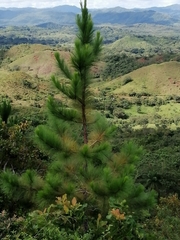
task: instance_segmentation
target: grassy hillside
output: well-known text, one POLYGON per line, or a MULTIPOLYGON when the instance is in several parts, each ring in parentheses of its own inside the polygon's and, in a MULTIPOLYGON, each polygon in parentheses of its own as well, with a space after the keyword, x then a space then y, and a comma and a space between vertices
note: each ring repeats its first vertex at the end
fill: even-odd
MULTIPOLYGON (((34 115, 38 112, 42 112, 45 111, 45 107, 48 95, 53 94, 58 94, 51 81, 51 75, 56 74, 60 77, 61 73, 57 69, 54 55, 55 51, 59 51, 61 55, 68 64, 69 60, 70 54, 69 50, 63 50, 63 48, 55 48, 48 46, 37 44, 32 45, 26 44, 22 44, 20 45, 14 46, 7 51, 2 62, 0 70, 0 97, 7 97, 11 100, 13 107, 18 113, 22 112, 21 115, 26 114, 34 115)), ((99 62, 97 66, 94 66, 94 75, 98 77, 100 69, 104 66, 102 62, 99 62)))
POLYGON ((105 83, 98 85, 103 89, 104 89, 108 87, 111 87, 114 94, 126 95, 132 92, 138 92, 136 93, 146 92, 151 94, 152 95, 160 95, 164 96, 176 94, 179 94, 180 90, 180 62, 170 61, 172 62, 167 62, 159 64, 151 64, 153 65, 143 67, 132 72, 128 74, 105 83), (133 80, 127 84, 124 84, 124 82, 127 77, 129 77, 133 80))
MULTIPOLYGON (((121 113, 128 115, 123 121, 131 121, 140 122, 141 119, 148 118, 150 123, 155 123, 155 118, 159 115, 161 119, 178 119, 180 112, 179 102, 180 82, 180 62, 171 61, 158 64, 154 64, 144 67, 138 69, 120 77, 110 80, 105 79, 104 81, 100 78, 102 70, 106 64, 105 62, 99 62, 97 66, 94 66, 94 76, 96 77, 92 85, 92 90, 96 93, 97 102, 96 107, 116 122, 124 118, 121 113)), ((59 51, 68 63, 70 52, 62 48, 57 49, 49 46, 45 46, 37 44, 31 45, 23 44, 14 46, 7 51, 0 69, 0 88, 1 96, 10 98, 14 108, 19 112, 29 112, 32 116, 38 112, 44 112, 47 98, 49 94, 58 94, 52 85, 50 78, 52 74, 56 74, 57 70, 54 55, 54 51, 59 51)))
POLYGON ((143 40, 136 38, 138 37, 132 36, 124 36, 124 37, 114 42, 110 47, 110 49, 117 49, 118 47, 119 51, 122 51, 127 49, 136 48, 144 48, 148 49, 152 48, 152 45, 147 43, 146 41, 142 39, 143 40))
POLYGON ((120 125, 128 123, 128 127, 138 127, 142 126, 153 127, 165 124, 169 127, 174 129, 175 127, 180 125, 180 99, 179 95, 180 89, 180 62, 171 61, 166 63, 154 64, 149 66, 143 67, 123 76, 110 81, 94 83, 94 88, 96 88, 100 96, 97 100, 97 107, 99 103, 101 109, 107 117, 111 119, 115 124, 120 125))
MULTIPOLYGON (((46 79, 51 77, 49 76, 56 71, 56 67, 53 48, 47 46, 35 44, 36 45, 29 45, 23 44, 21 45, 12 47, 6 54, 5 58, 2 65, 3 68, 8 70, 13 71, 19 70, 25 72, 31 76, 36 76, 46 78, 46 79)), ((66 56, 64 55, 70 55, 66 52, 61 51, 61 53, 65 58, 66 56)))
MULTIPOLYGON (((68 63, 70 58, 70 48, 56 47, 46 46, 48 45, 35 44, 29 45, 31 44, 20 44, 22 45, 18 45, 14 46, 7 51, 4 57, 1 67, 2 70, 11 71, 21 71, 26 73, 30 75, 31 77, 42 78, 46 80, 50 78, 52 74, 56 74, 57 70, 54 54, 54 53, 58 51, 63 59, 68 63)), ((103 67, 104 63, 100 61, 94 68, 93 70, 95 75, 99 74, 99 72, 103 67)), ((59 70, 57 74, 60 74, 59 70)))
POLYGON ((24 45, 15 46, 7 51, 1 66, 0 71, 0 97, 7 97, 11 100, 13 109, 18 116, 33 116, 35 117, 37 113, 45 112, 45 106, 47 98, 50 93, 55 95, 55 90, 52 86, 50 79, 51 75, 56 72, 56 66, 54 58, 54 54, 53 50, 49 47, 41 45, 30 45, 22 44, 24 45))

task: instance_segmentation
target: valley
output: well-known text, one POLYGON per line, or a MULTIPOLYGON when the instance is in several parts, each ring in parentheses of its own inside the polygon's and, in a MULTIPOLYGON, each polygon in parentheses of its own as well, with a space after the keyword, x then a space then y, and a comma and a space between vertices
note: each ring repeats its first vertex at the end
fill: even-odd
POLYGON ((56 235, 73 239, 76 233, 79 239, 116 239, 120 236, 117 229, 129 239, 157 239, 162 240, 179 239, 180 186, 180 60, 180 21, 177 7, 158 8, 158 13, 153 9, 142 11, 134 8, 125 20, 122 16, 127 16, 127 10, 119 8, 91 12, 95 23, 95 32, 99 31, 103 39, 102 51, 94 58, 97 48, 89 43, 80 45, 89 58, 85 58, 78 44, 74 44, 78 28, 73 23, 74 16, 79 12, 79 8, 71 8, 72 12, 69 16, 63 12, 61 24, 54 20, 61 12, 61 7, 48 10, 54 14, 51 22, 47 13, 36 9, 33 21, 28 17, 32 9, 17 12, 15 18, 17 26, 12 26, 13 18, 11 14, 0 20, 0 111, 2 120, 0 124, 0 204, 0 237, 9 236, 9 232, 18 239, 25 239, 29 236, 40 234, 36 239, 41 239, 41 232, 50 238, 56 235), (79 50, 82 60, 79 67, 76 54, 79 50), (16 228, 22 222, 20 234, 16 228), (145 22, 139 21, 138 13, 145 22), (86 236, 96 236, 96 238, 86 238, 86 236), (57 61, 58 52, 61 58, 57 61), (27 21, 22 25, 24 17, 27 21), (77 81, 85 81, 85 85, 77 81), (8 115, 3 114, 3 108, 8 115), (64 61, 69 67, 65 68, 64 61), (63 74, 59 68, 65 70, 63 74), (88 218, 88 224, 84 227, 88 218))
MULTIPOLYGON (((180 78, 180 57, 179 53, 180 45, 179 37, 175 26, 143 25, 124 26, 123 25, 96 25, 96 30, 101 31, 104 40, 103 51, 99 62, 93 69, 94 80, 92 86, 92 91, 99 95, 96 101, 101 103, 100 109, 113 121, 119 124, 125 122, 134 122, 133 127, 137 123, 149 122, 149 126, 154 126, 164 121, 170 122, 170 127, 174 121, 179 126, 179 118, 180 108, 179 104, 180 78), (121 116, 125 116, 125 119, 121 119, 121 116), (112 114, 113 110, 116 117, 112 114)), ((9 27, 0 29, 1 35, 5 38, 9 38, 19 39, 20 42, 8 44, 8 40, 2 47, 1 73, 0 80, 1 97, 8 96, 11 100, 16 110, 21 106, 25 106, 36 112, 40 111, 45 105, 48 94, 57 94, 52 86, 50 79, 52 74, 58 74, 54 58, 54 54, 57 50, 68 62, 73 45, 73 39, 75 39, 76 29, 72 26, 55 26, 52 29, 50 24, 47 28, 37 27, 9 27), (35 41, 34 45, 29 42, 25 43, 21 43, 21 39, 27 39, 28 35, 35 41)))

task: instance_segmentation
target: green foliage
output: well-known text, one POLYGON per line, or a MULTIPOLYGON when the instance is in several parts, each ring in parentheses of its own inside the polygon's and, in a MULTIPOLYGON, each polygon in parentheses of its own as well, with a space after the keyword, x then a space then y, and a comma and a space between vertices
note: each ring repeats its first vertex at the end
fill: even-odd
POLYGON ((179 199, 177 194, 173 194, 175 195, 170 195, 166 197, 162 198, 160 198, 160 201, 159 206, 158 204, 154 213, 154 217, 150 218, 146 223, 146 231, 149 232, 153 233, 153 239, 157 239, 161 240, 172 239, 178 240, 180 235, 180 231, 179 227, 180 223, 180 199, 179 199))
POLYGON ((38 170, 42 172, 43 172, 45 168, 45 163, 44 165, 43 157, 45 160, 45 155, 36 147, 34 145, 31 138, 29 138, 29 136, 32 130, 31 129, 31 125, 27 121, 23 122, 18 122, 17 124, 13 124, 17 121, 14 119, 10 118, 11 120, 8 125, 4 123, 0 124, 0 168, 4 170, 8 168, 20 173, 26 169, 30 168, 38 170))
POLYGON ((11 113, 11 106, 10 101, 9 101, 5 99, 3 99, 1 104, 0 105, 0 114, 2 121, 6 123, 7 124, 8 119, 11 113))
POLYGON ((123 80, 122 85, 123 86, 133 81, 133 79, 129 76, 128 76, 123 80))
MULTIPOLYGON (((177 61, 178 57, 176 54, 164 52, 157 53, 157 52, 152 54, 154 55, 148 57, 146 56, 142 56, 140 47, 138 50, 138 48, 136 49, 132 49, 128 50, 132 53, 137 55, 133 56, 131 55, 133 54, 123 53, 124 48, 118 55, 116 50, 114 54, 110 53, 106 56, 106 53, 104 61, 107 63, 105 68, 102 73, 103 79, 107 79, 109 78, 113 79, 122 76, 131 72, 139 68, 153 64, 158 64, 164 62, 168 62, 172 60, 177 61)), ((125 86, 126 82, 124 79, 124 84, 125 86)), ((133 39, 130 40, 133 42, 133 39)))
MULTIPOLYGON (((19 176, 9 171, 1 173, 1 190, 4 197, 24 209, 33 208, 38 204, 41 208, 46 207, 53 202, 57 196, 61 196, 67 193, 70 197, 74 197, 82 202, 82 206, 73 203, 69 205, 68 201, 60 198, 60 202, 55 207, 56 211, 52 210, 55 206, 51 205, 46 212, 36 212, 34 216, 29 216, 25 233, 34 236, 39 234, 39 239, 60 239, 61 231, 68 229, 68 234, 73 235, 77 232, 77 238, 81 239, 84 234, 92 234, 95 240, 104 235, 100 232, 98 236, 92 225, 92 232, 90 224, 91 218, 100 213, 104 221, 110 209, 109 199, 113 197, 118 202, 126 201, 130 211, 135 213, 135 217, 144 208, 148 210, 155 204, 155 194, 153 191, 147 192, 141 184, 136 184, 134 180, 136 172, 136 166, 142 154, 142 148, 131 142, 124 144, 120 151, 115 153, 112 149, 111 137, 116 130, 116 128, 106 121, 106 119, 96 112, 92 110, 92 96, 90 91, 91 75, 92 68, 97 60, 101 49, 102 39, 99 33, 95 34, 91 17, 86 6, 86 1, 81 5, 81 15, 77 15, 77 20, 78 32, 73 51, 71 55, 71 69, 61 57, 59 53, 55 54, 58 66, 66 78, 60 81, 54 77, 51 78, 56 87, 64 97, 57 99, 50 97, 48 101, 49 121, 47 125, 43 126, 38 126, 35 131, 37 143, 43 150, 48 152, 52 159, 43 180, 33 170, 27 170, 19 176), (82 212, 81 207, 88 205, 82 212), (80 212, 75 207, 80 206, 80 212), (57 219, 55 214, 59 214, 57 219)), ((110 223, 107 223, 106 229, 110 230, 108 234, 110 239, 116 237, 117 233, 110 223)), ((120 222, 116 224, 113 219, 113 224, 119 226, 118 231, 122 233, 123 223, 120 222)), ((128 229, 128 222, 132 222, 130 215, 127 220, 125 229, 128 229)), ((131 232, 131 240, 133 235, 139 237, 141 236, 131 232)), ((123 219, 118 217, 118 221, 123 219)), ((102 229, 103 233, 107 231, 102 229)), ((129 225, 133 227, 133 223, 129 225)))
POLYGON ((118 107, 125 109, 130 109, 132 105, 132 102, 124 98, 122 98, 122 100, 121 98, 119 102, 118 100, 117 107, 120 108, 118 107))
POLYGON ((125 144, 120 153, 121 154, 115 154, 111 160, 111 161, 107 163, 105 167, 97 179, 91 182, 91 186, 96 195, 102 200, 103 199, 105 205, 103 206, 102 210, 106 211, 107 204, 109 197, 114 197, 121 201, 125 198, 128 204, 132 209, 136 208, 136 210, 144 206, 145 208, 154 204, 154 197, 153 193, 145 193, 143 185, 138 185, 134 184, 134 180, 133 180, 136 169, 135 165, 136 165, 139 159, 140 153, 142 153, 142 148, 138 148, 134 143, 130 142, 125 144))
POLYGON ((38 200, 42 206, 51 202, 57 196, 67 193, 93 205, 95 209, 99 209, 103 215, 107 214, 109 197, 113 196, 120 200, 124 198, 128 200, 132 199, 130 206, 136 203, 139 195, 140 205, 145 206, 145 202, 151 206, 154 204, 154 193, 146 193, 144 188, 140 185, 134 184, 135 167, 140 157, 142 150, 135 144, 131 142, 125 145, 121 152, 115 154, 112 150, 111 142, 110 138, 116 129, 108 123, 104 117, 92 110, 92 105, 90 89, 92 67, 97 60, 101 49, 102 39, 99 33, 94 34, 93 23, 90 15, 86 6, 86 0, 81 5, 81 15, 77 15, 76 22, 78 27, 78 31, 74 46, 74 50, 71 57, 72 68, 69 68, 58 52, 55 56, 58 66, 66 78, 66 80, 57 80, 54 76, 52 79, 57 89, 65 96, 66 102, 60 101, 51 97, 48 101, 49 118, 49 122, 48 126, 39 126, 36 130, 37 141, 43 149, 53 155, 53 161, 48 170, 45 180, 45 184, 38 194, 38 200), (72 129, 78 129, 79 131, 74 130, 72 129), (103 204, 100 203, 103 199, 103 204))
POLYGON ((170 194, 174 194, 176 193, 180 194, 180 189, 177 183, 177 179, 179 179, 179 168, 180 164, 179 157, 179 146, 180 142, 179 133, 179 129, 175 130, 170 130, 163 127, 159 127, 158 129, 148 129, 134 132, 133 134, 137 134, 136 139, 139 143, 143 145, 146 150, 139 164, 138 169, 138 176, 137 180, 147 187, 145 188, 154 189, 157 191, 159 196, 166 196, 170 194), (147 137, 144 137, 144 133, 147 137))
POLYGON ((19 234, 19 228, 21 227, 21 223, 24 219, 22 217, 18 217, 15 215, 11 217, 10 217, 6 211, 2 211, 1 213, 0 211, 0 239, 5 240, 13 240, 18 239, 20 238, 16 238, 19 234))
POLYGON ((38 210, 31 211, 27 216, 19 217, 15 215, 11 217, 4 210, 0 214, 0 236, 2 240, 24 239, 25 240, 42 239, 75 240, 73 239, 82 240, 100 240, 107 239, 111 240, 116 239, 148 240, 155 239, 163 240, 170 239, 179 239, 179 226, 180 200, 176 194, 161 199, 152 216, 146 211, 135 213, 129 207, 125 199, 120 202, 113 198, 110 198, 108 214, 104 217, 99 213, 92 216, 87 213, 88 205, 84 203, 82 204, 78 202, 75 197, 70 200, 69 201, 66 194, 61 197, 56 197, 56 202, 50 205, 42 211, 38 210))
POLYGON ((5 198, 4 203, 4 207, 2 204, 1 208, 3 207, 10 211, 11 213, 12 214, 22 209, 26 211, 29 208, 35 206, 36 201, 35 200, 36 195, 37 191, 41 189, 43 185, 43 181, 41 178, 35 171, 31 170, 26 170, 20 177, 12 172, 8 170, 9 171, 2 172, 0 176, 0 190, 2 194, 2 196, 5 198))
MULTIPOLYGON (((92 96, 90 90, 92 70, 101 50, 102 38, 98 32, 95 36, 91 16, 87 13, 86 0, 82 6, 82 15, 77 16, 77 25, 79 30, 70 61, 72 67, 69 67, 59 53, 55 54, 57 64, 67 79, 59 81, 56 77, 52 77, 53 84, 64 96, 57 99, 49 97, 48 101, 49 117, 48 126, 39 126, 36 130, 39 146, 51 156, 48 170, 43 179, 33 171, 24 169, 32 168, 44 173, 43 154, 34 146, 29 137, 29 125, 25 122, 20 123, 17 118, 9 118, 7 113, 5 119, 6 124, 2 123, 0 130, 0 167, 4 170, 0 175, 0 209, 7 209, 11 216, 3 211, 0 217, 0 238, 5 239, 120 239, 149 239, 145 232, 148 232, 152 239, 179 239, 179 200, 176 195, 166 198, 160 198, 160 203, 157 207, 154 219, 149 216, 149 208, 154 205, 155 194, 147 189, 155 189, 161 197, 171 193, 180 192, 177 182, 179 178, 179 131, 170 131, 163 127, 157 130, 147 129, 148 120, 144 118, 138 119, 138 123, 146 127, 139 131, 135 131, 130 127, 131 121, 121 121, 121 127, 116 128, 112 126, 96 112, 92 111, 92 96), (45 206, 52 203, 56 197, 66 193, 81 200, 82 204, 77 204, 78 210, 72 207, 73 203, 68 204, 68 200, 62 203, 62 199, 43 211, 36 211, 21 219, 11 215, 15 212, 19 214, 21 210, 25 210, 45 206), (112 134, 119 131, 120 136, 111 140, 112 134), (122 144, 133 137, 138 146, 132 141, 122 144), (147 152, 144 152, 138 145, 143 145, 147 152), (146 216, 150 217, 148 221, 144 221, 146 216), (14 172, 7 171, 8 167, 14 172), (15 175, 18 171, 21 175, 15 175)), ((129 72, 141 66, 179 58, 171 53, 161 54, 164 43, 156 49, 151 49, 147 54, 147 49, 134 47, 130 49, 126 49, 127 55, 120 54, 115 56, 111 55, 107 58, 108 67, 105 71, 106 76, 115 77, 129 72), (129 58, 128 54, 137 55, 129 58), (159 54, 153 56, 155 50, 159 54), (148 55, 143 58, 143 53, 148 55)), ((111 99, 107 99, 107 104, 103 99, 101 110, 108 110, 107 116, 121 118, 128 118, 127 112, 119 108, 129 109, 132 103, 125 99, 116 105, 111 99)), ((150 94, 145 91, 138 93, 132 93, 128 95, 137 97, 138 112, 143 113, 143 107, 139 108, 141 104, 149 106, 162 105, 165 100, 155 97, 147 98, 150 94)), ((174 41, 172 48, 176 45, 179 38, 166 38, 150 36, 148 31, 148 36, 136 36, 152 44, 158 41, 174 41)), ((112 35, 113 27, 105 26, 105 37, 113 41, 118 39, 112 35)), ((11 104, 7 101, 0 106, 8 113, 8 106, 11 104)), ((178 101, 178 96, 171 95, 166 101, 173 100, 178 101)), ((30 82, 26 81, 24 85, 33 89, 30 82)), ((126 78, 123 84, 128 84, 132 79, 126 78)), ((120 28, 116 26, 117 36, 119 37, 120 28)), ((106 92, 114 89, 111 87, 106 87, 106 92)), ((138 31, 132 26, 131 31, 138 31)), ((40 122, 36 116, 35 123, 40 122)), ((137 26, 139 31, 142 26, 137 26)), ((160 117, 159 112, 155 117, 160 117)))
POLYGON ((18 217, 14 216, 10 218, 4 210, 0 215, 1 222, 0 226, 1 232, 1 239, 5 240, 6 239, 47 239, 68 240, 72 239, 83 240, 123 239, 148 239, 148 236, 143 229, 144 225, 142 222, 138 223, 138 219, 145 220, 147 215, 145 213, 140 216, 135 216, 133 212, 130 211, 126 201, 118 202, 114 199, 111 199, 107 216, 103 218, 100 213, 94 214, 93 216, 88 214, 87 209, 89 208, 87 204, 78 203, 75 197, 70 201, 68 199, 66 194, 61 197, 57 197, 56 202, 42 211, 36 210, 23 217, 18 217))
MULTIPOLYGON (((180 134, 180 129, 178 128, 175 130, 171 130, 164 126, 157 126, 157 128, 150 128, 142 126, 142 129, 133 129, 131 124, 124 124, 119 128, 117 128, 116 135, 113 141, 113 145, 118 149, 120 149, 124 142, 133 141, 142 146, 144 150, 140 160, 139 161, 137 167, 136 177, 136 181, 144 185, 148 189, 153 189, 157 192, 159 197, 164 197, 170 194, 180 194, 180 189, 177 183, 177 179, 179 179, 179 173, 180 163, 179 156, 180 134), (116 139, 121 139, 120 144, 121 145, 117 145, 116 139)), ((141 124, 147 124, 147 119, 141 119, 141 124)))
MULTIPOLYGON (((65 81, 60 81, 53 75, 52 80, 57 89, 69 99, 74 100, 74 106, 67 107, 67 102, 65 103, 62 102, 57 104, 54 98, 49 98, 48 104, 48 108, 51 116, 65 120, 71 121, 82 124, 83 131, 82 135, 84 144, 88 142, 88 131, 87 127, 88 121, 88 111, 90 108, 89 106, 91 103, 90 99, 91 95, 89 87, 91 80, 91 72, 92 68, 98 57, 101 51, 102 39, 99 32, 95 34, 92 20, 86 5, 86 1, 84 1, 84 5, 81 3, 81 15, 77 15, 76 20, 77 26, 79 30, 74 44, 74 49, 71 55, 71 62, 72 68, 68 67, 64 60, 60 55, 58 51, 54 54, 59 68, 64 75, 68 79, 65 81)), ((41 139, 42 135, 38 135, 41 131, 36 131, 37 136, 41 139)))
POLYGON ((135 214, 128 205, 126 201, 126 200, 119 202, 113 198, 110 198, 110 207, 111 211, 109 211, 109 213, 106 218, 108 219, 109 227, 109 237, 110 235, 112 239, 149 239, 149 234, 144 230, 144 226, 145 226, 143 222, 149 215, 146 211, 142 211, 138 213, 140 214, 135 214))
POLYGON ((5 52, 6 54, 6 50, 4 48, 0 48, 0 67, 1 65, 1 64, 4 58, 5 52))
POLYGON ((105 61, 107 62, 106 68, 104 70, 103 74, 103 78, 106 78, 111 77, 111 79, 124 75, 131 72, 136 69, 137 69, 143 65, 140 63, 133 57, 123 53, 124 54, 113 55, 115 54, 106 57, 105 61))

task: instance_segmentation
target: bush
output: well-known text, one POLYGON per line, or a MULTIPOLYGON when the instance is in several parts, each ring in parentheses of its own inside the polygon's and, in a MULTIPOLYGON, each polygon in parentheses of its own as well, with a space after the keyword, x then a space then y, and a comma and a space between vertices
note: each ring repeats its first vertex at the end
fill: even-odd
MULTIPOLYGON (((77 202, 76 198, 73 198, 70 202, 67 198, 67 194, 57 198, 56 203, 51 205, 43 211, 35 210, 23 218, 14 216, 10 219, 4 211, 4 215, 0 215, 0 227, 2 231, 1 239, 6 240, 18 239, 31 240, 32 239, 43 240, 90 240, 117 239, 121 240, 128 239, 147 239, 148 235, 144 232, 142 223, 138 223, 139 217, 136 216, 130 211, 126 201, 119 203, 112 198, 110 204, 110 209, 108 214, 104 219, 100 213, 91 217, 88 213, 89 206, 85 203, 82 204, 77 202)), ((145 215, 141 214, 141 219, 143 219, 145 215)))
POLYGON ((133 81, 133 79, 129 76, 128 76, 123 80, 122 85, 123 86, 133 81))
POLYGON ((0 107, 0 115, 3 122, 7 123, 9 117, 11 113, 11 106, 10 101, 9 101, 5 99, 3 99, 1 104, 0 107))
POLYGON ((16 239, 15 236, 18 232, 21 225, 21 223, 25 220, 22 217, 18 218, 18 217, 14 215, 15 216, 10 217, 6 211, 2 211, 1 213, 0 211, 0 239, 3 240, 11 240, 16 239))
POLYGON ((153 239, 164 240, 172 239, 175 240, 179 240, 180 238, 180 227, 179 229, 180 223, 180 199, 179 199, 177 194, 174 194, 164 198, 160 198, 160 202, 157 206, 156 211, 154 217, 147 221, 146 225, 149 232, 153 232, 153 239))
POLYGON ((123 98, 122 100, 121 98, 119 103, 118 101, 117 107, 119 107, 125 109, 130 109, 132 105, 132 102, 128 101, 128 100, 123 98))
POLYGON ((43 160, 45 156, 37 147, 33 144, 32 139, 28 136, 30 135, 32 130, 31 127, 30 123, 26 121, 25 122, 21 122, 14 124, 17 120, 18 119, 14 118, 9 121, 12 125, 9 126, 3 122, 3 123, 0 124, 0 168, 6 170, 4 169, 9 168, 18 173, 22 172, 26 169, 30 168, 35 169, 39 171, 44 171, 45 166, 43 162, 43 160))
POLYGON ((113 115, 119 119, 128 119, 129 117, 122 109, 116 108, 115 110, 114 108, 113 115))

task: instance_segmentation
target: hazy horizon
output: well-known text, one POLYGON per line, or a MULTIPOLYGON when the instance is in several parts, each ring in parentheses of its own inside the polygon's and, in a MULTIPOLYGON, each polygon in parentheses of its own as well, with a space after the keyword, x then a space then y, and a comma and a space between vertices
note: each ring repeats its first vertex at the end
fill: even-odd
MULTIPOLYGON (((128 0, 124 1, 114 0, 109 1, 97 0, 91 0, 87 1, 87 5, 89 9, 100 8, 107 8, 120 7, 129 9, 136 8, 141 8, 160 7, 164 7, 176 4, 180 4, 180 0, 158 0, 158 2, 155 0, 128 0)), ((69 5, 73 6, 80 7, 80 0, 51 0, 53 1, 45 0, 30 0, 32 1, 26 0, 3 0, 1 1, 0 2, 0 7, 9 8, 15 8, 13 7, 20 8, 30 7, 37 8, 46 8, 64 5, 69 5)))

